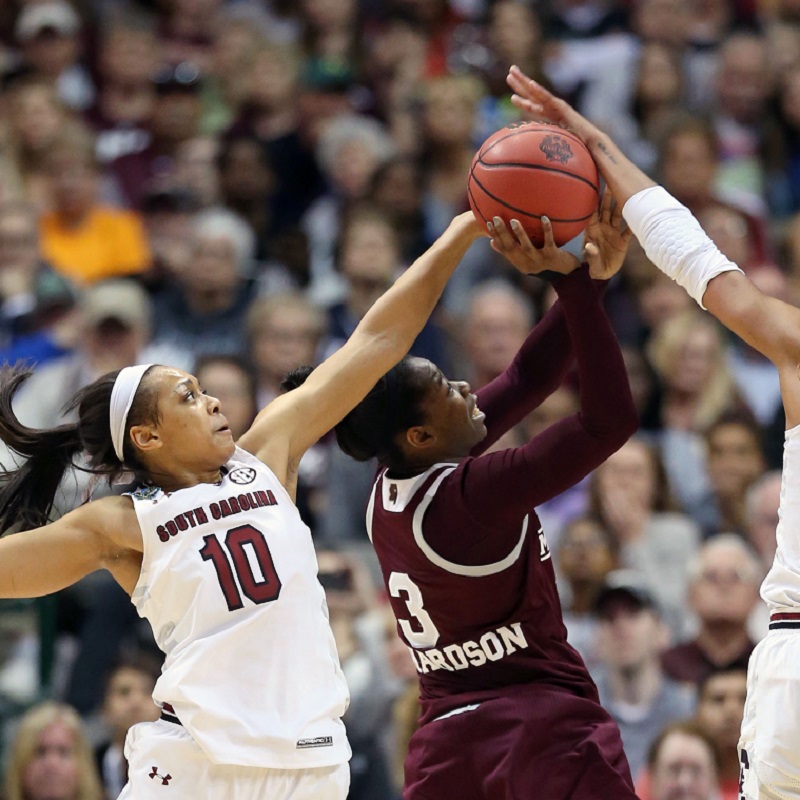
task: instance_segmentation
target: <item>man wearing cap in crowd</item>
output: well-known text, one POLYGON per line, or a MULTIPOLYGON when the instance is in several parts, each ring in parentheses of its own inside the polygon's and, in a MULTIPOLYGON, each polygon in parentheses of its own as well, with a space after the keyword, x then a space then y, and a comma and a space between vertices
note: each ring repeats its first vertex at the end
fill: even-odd
POLYGON ((60 99, 69 107, 79 111, 87 110, 94 103, 95 89, 87 69, 80 62, 82 47, 80 35, 82 26, 80 18, 74 8, 64 0, 46 0, 46 2, 26 4, 20 12, 14 30, 15 38, 21 49, 23 64, 38 75, 54 82, 60 99))
POLYGON ((607 574, 605 583, 596 600, 595 609, 599 620, 598 645, 601 664, 593 676, 597 683, 601 702, 618 724, 634 781, 645 765, 649 746, 663 727, 672 721, 691 716, 694 710, 695 699, 693 690, 666 677, 660 666, 661 654, 668 644, 669 631, 661 617, 655 598, 643 575, 633 570, 615 570, 607 574))
POLYGON ((76 348, 72 353, 39 368, 19 391, 15 399, 15 410, 23 424, 41 428, 54 426, 65 421, 62 406, 77 390, 104 373, 147 360, 165 363, 186 363, 187 359, 174 352, 154 353, 149 346, 152 327, 152 311, 149 296, 139 284, 131 280, 119 279, 99 283, 86 290, 80 300, 81 331, 76 348))

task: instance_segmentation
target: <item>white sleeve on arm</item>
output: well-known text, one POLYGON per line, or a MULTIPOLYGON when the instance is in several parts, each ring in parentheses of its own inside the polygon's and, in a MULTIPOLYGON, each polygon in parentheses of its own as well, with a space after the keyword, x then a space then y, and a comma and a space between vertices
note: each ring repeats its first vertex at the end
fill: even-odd
POLYGON ((662 271, 684 288, 703 309, 702 297, 710 280, 726 271, 741 271, 738 266, 724 256, 700 226, 697 220, 687 208, 660 186, 645 189, 631 196, 623 207, 623 215, 630 228, 641 244, 648 258, 662 271))

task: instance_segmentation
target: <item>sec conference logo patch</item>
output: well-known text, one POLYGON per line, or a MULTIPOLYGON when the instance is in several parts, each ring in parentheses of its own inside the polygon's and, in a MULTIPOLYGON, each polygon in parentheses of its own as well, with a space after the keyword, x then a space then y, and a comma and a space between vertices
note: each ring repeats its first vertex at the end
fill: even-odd
POLYGON ((228 476, 232 482, 238 485, 244 485, 252 483, 256 477, 256 471, 254 468, 246 467, 241 467, 231 471, 228 476))

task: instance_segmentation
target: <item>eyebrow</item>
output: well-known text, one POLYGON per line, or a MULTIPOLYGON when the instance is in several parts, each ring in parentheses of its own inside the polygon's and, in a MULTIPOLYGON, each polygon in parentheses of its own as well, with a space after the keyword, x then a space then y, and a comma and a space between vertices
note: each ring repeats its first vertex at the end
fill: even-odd
POLYGON ((194 388, 193 384, 193 380, 190 378, 186 378, 179 382, 174 388, 173 393, 177 393, 179 389, 184 388, 194 388))

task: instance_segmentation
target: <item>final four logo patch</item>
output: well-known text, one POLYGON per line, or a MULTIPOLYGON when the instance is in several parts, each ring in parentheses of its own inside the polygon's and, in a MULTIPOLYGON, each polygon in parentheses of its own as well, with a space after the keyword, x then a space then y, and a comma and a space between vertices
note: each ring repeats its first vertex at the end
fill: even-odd
POLYGON ((574 155, 567 140, 557 135, 547 135, 540 144, 539 148, 544 154, 548 161, 557 161, 562 164, 566 164, 574 155))
POLYGON ((241 467, 231 471, 228 476, 232 482, 238 485, 244 485, 252 483, 256 477, 256 471, 254 468, 246 467, 241 467))

